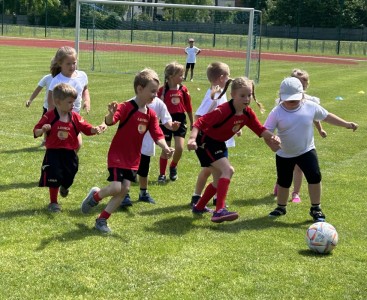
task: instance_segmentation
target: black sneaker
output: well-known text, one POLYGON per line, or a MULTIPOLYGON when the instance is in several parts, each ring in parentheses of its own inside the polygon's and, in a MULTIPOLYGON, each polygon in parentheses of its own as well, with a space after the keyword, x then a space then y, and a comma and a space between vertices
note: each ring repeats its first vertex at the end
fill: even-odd
POLYGON ((166 182, 166 176, 164 175, 159 175, 158 178, 158 184, 165 184, 166 182))
POLYGON ((169 177, 171 181, 176 181, 178 178, 177 171, 177 167, 170 167, 170 172, 169 177))
POLYGON ((277 208, 270 213, 269 214, 268 216, 271 217, 278 217, 286 214, 286 208, 277 207, 277 208))
POLYGON ((201 196, 197 195, 193 195, 191 199, 190 206, 195 206, 201 198, 201 196))
POLYGON ((150 204, 155 204, 155 200, 152 198, 148 192, 145 192, 143 195, 139 195, 139 199, 138 200, 143 202, 152 203, 150 204))
POLYGON ((125 198, 123 200, 120 205, 121 208, 125 207, 129 207, 133 205, 132 204, 131 199, 129 194, 126 194, 125 198))
POLYGON ((215 211, 205 206, 203 210, 200 210, 196 208, 196 206, 195 204, 192 208, 192 210, 193 214, 200 215, 204 214, 205 213, 212 213, 215 211))
POLYGON ((62 198, 63 196, 64 198, 68 196, 69 192, 69 189, 67 189, 62 186, 60 186, 59 192, 62 198))
POLYGON ((310 213, 309 213, 311 217, 312 217, 315 222, 324 222, 326 217, 323 213, 320 207, 311 207, 310 209, 310 213))

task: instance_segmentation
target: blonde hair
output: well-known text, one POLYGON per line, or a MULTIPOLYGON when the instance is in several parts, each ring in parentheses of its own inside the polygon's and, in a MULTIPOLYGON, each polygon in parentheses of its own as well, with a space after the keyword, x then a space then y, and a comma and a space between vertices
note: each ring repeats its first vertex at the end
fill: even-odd
POLYGON ((63 46, 58 49, 54 57, 51 62, 51 65, 50 70, 53 77, 54 77, 60 73, 61 71, 61 65, 64 59, 71 56, 76 59, 77 59, 77 53, 75 49, 71 47, 67 46, 63 46))
POLYGON ((166 91, 169 90, 168 81, 170 78, 170 77, 174 77, 176 75, 184 72, 184 66, 175 61, 166 65, 164 71, 164 87, 162 93, 161 99, 163 100, 165 95, 166 91))
POLYGON ((259 108, 261 113, 265 112, 264 106, 256 99, 255 92, 255 86, 253 80, 251 80, 246 77, 236 77, 238 78, 231 79, 231 78, 227 81, 225 86, 222 92, 219 96, 218 99, 219 99, 224 95, 228 88, 229 84, 233 83, 232 84, 231 88, 231 92, 233 92, 238 89, 246 87, 250 87, 252 91, 251 95, 253 99, 256 103, 259 108))
POLYGON ((303 89, 306 90, 310 82, 309 79, 309 75, 307 71, 299 69, 293 69, 291 73, 291 77, 293 77, 298 78, 301 82, 303 86, 303 89))
MULTIPOLYGON (((214 62, 210 64, 209 64, 207 68, 207 77, 209 81, 212 85, 222 76, 225 76, 230 74, 230 70, 228 65, 226 63, 218 62, 214 62)), ((221 87, 219 86, 212 86, 211 95, 211 99, 215 100, 214 99, 214 98, 215 94, 221 91, 221 87)), ((215 99, 216 100, 220 99, 218 98, 219 99, 215 99)))
POLYGON ((137 87, 140 86, 144 88, 151 82, 154 81, 159 85, 160 82, 157 73, 153 70, 149 68, 146 68, 136 74, 134 81, 134 90, 136 94, 137 92, 137 87))
POLYGON ((54 101, 57 100, 64 100, 68 98, 73 98, 75 101, 77 98, 78 94, 75 88, 68 84, 64 83, 60 83, 56 85, 55 86, 52 93, 54 101))

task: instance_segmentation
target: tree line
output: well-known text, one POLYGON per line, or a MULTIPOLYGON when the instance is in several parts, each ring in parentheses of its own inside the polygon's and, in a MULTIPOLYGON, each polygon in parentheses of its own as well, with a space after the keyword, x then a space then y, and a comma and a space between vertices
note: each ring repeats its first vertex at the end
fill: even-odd
MULTIPOLYGON (((252 7, 258 10, 262 11, 263 23, 267 25, 298 27, 319 27, 332 28, 336 27, 351 28, 362 28, 367 26, 367 0, 254 0, 235 0, 236 6, 243 7, 252 7)), ((0 0, 2 4, 0 7, 2 14, 9 15, 27 15, 30 24, 44 25, 46 21, 49 26, 63 26, 67 27, 75 25, 76 0, 0 0)), ((205 21, 213 16, 201 10, 197 10, 194 12, 183 12, 175 16, 175 20, 180 21, 205 21)), ((246 22, 239 13, 231 13, 227 13, 214 16, 220 22, 224 23, 228 22, 239 23, 246 22)), ((165 3, 184 4, 207 5, 218 5, 218 0, 166 0, 165 3)), ((155 20, 165 20, 170 14, 158 15, 156 10, 149 8, 144 8, 142 15, 146 16, 146 10, 151 10, 155 20)), ((118 6, 114 6, 114 13, 120 18, 125 12, 126 7, 118 6)), ((143 0, 143 2, 157 2, 157 0, 143 0)))

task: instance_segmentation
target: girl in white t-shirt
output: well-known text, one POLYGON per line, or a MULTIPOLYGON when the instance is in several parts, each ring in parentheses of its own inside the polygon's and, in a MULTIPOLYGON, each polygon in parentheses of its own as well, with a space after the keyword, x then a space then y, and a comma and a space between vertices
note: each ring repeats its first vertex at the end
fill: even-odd
POLYGON ((320 207, 321 199, 321 174, 314 142, 314 138, 313 121, 324 121, 330 124, 347 128, 354 131, 358 128, 358 124, 352 122, 348 122, 329 112, 319 105, 311 101, 305 101, 303 87, 301 82, 298 78, 292 77, 288 77, 281 82, 279 95, 280 103, 270 112, 264 126, 273 133, 276 129, 277 134, 281 141, 281 147, 276 153, 277 185, 278 183, 277 202, 277 206, 269 215, 269 217, 278 217, 286 214, 286 208, 295 165, 298 165, 304 174, 308 183, 308 188, 311 205, 309 213, 315 222, 324 221, 325 216, 320 207))

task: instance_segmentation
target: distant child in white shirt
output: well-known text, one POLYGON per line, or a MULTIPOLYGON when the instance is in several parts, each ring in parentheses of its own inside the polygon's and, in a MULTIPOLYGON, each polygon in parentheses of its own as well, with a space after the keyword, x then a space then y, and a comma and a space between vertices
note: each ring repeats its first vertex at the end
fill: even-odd
POLYGON ((195 42, 193 38, 188 39, 189 45, 190 46, 185 48, 185 52, 187 56, 186 61, 186 66, 184 80, 186 80, 187 79, 188 71, 191 70, 190 75, 190 81, 193 81, 193 77, 194 69, 196 62, 196 56, 200 54, 201 53, 201 49, 197 48, 199 47, 194 46, 194 42, 195 42))

